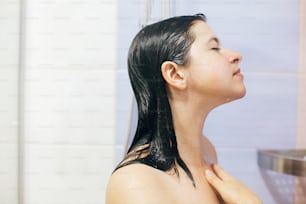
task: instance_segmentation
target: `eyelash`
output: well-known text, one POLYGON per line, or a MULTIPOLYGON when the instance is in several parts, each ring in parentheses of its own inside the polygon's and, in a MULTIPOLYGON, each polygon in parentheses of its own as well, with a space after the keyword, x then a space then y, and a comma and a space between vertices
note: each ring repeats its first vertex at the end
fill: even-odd
POLYGON ((220 48, 212 48, 212 50, 219 51, 220 51, 220 48))

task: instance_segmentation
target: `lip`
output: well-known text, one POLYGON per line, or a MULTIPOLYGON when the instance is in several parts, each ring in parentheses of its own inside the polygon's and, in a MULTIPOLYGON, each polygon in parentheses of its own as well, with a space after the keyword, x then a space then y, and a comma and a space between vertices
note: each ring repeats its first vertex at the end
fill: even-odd
POLYGON ((233 76, 241 76, 242 78, 243 75, 240 71, 239 67, 238 69, 234 71, 233 76))

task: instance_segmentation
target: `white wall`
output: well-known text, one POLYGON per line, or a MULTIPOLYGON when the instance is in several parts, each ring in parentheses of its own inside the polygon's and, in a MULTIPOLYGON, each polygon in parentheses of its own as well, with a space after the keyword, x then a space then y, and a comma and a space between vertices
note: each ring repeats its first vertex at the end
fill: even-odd
POLYGON ((30 0, 26 1, 0 1, 0 156, 0 204, 69 203, 104 203, 105 187, 114 165, 115 117, 115 78, 117 43, 117 1, 77 1, 73 0, 63 1, 53 0, 49 1, 30 0))
POLYGON ((105 185, 113 168, 115 124, 115 80, 116 58, 117 12, 117 1, 77 1, 73 0, 63 1, 45 1, 29 0, 24 4, 23 17, 22 70, 23 70, 22 131, 21 139, 23 143, 22 172, 22 203, 28 204, 75 203, 73 204, 104 203, 105 185))
POLYGON ((19 3, 14 3, 7 1, 0 1, 0 204, 16 204, 18 200, 17 198, 18 192, 17 188, 18 180, 18 135, 17 121, 18 123, 18 92, 19 46, 19 17, 20 19, 19 10, 19 3))

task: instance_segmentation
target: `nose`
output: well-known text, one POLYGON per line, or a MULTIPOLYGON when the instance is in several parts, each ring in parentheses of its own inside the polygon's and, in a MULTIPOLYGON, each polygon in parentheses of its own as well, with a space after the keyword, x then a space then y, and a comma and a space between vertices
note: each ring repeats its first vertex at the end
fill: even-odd
POLYGON ((238 63, 242 61, 242 55, 240 53, 233 51, 229 51, 228 55, 228 59, 230 63, 238 64, 238 63))

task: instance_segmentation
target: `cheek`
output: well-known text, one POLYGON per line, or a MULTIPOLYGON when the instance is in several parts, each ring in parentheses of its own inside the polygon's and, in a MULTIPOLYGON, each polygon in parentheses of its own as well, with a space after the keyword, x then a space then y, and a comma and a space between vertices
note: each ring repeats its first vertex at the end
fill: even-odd
POLYGON ((194 60, 193 63, 190 64, 190 69, 189 67, 190 73, 190 81, 195 83, 198 84, 209 86, 210 85, 221 77, 224 73, 222 73, 222 70, 218 67, 222 67, 223 66, 219 63, 221 62, 216 62, 204 60, 194 60))
POLYGON ((194 69, 193 72, 190 73, 188 81, 189 87, 193 91, 202 93, 214 92, 218 90, 220 86, 220 82, 222 82, 221 78, 219 77, 219 73, 212 69, 205 67, 207 68, 202 67, 201 69, 194 69))
POLYGON ((208 55, 204 57, 202 56, 193 56, 187 69, 189 69, 190 80, 191 84, 193 84, 196 86, 200 86, 208 88, 217 88, 221 86, 226 86, 226 83, 229 83, 232 78, 232 71, 228 64, 224 58, 213 55, 208 55))
POLYGON ((233 71, 229 64, 224 60, 222 59, 218 59, 213 62, 211 68, 212 66, 212 71, 215 78, 226 82, 227 81, 231 81, 233 76, 233 71))

